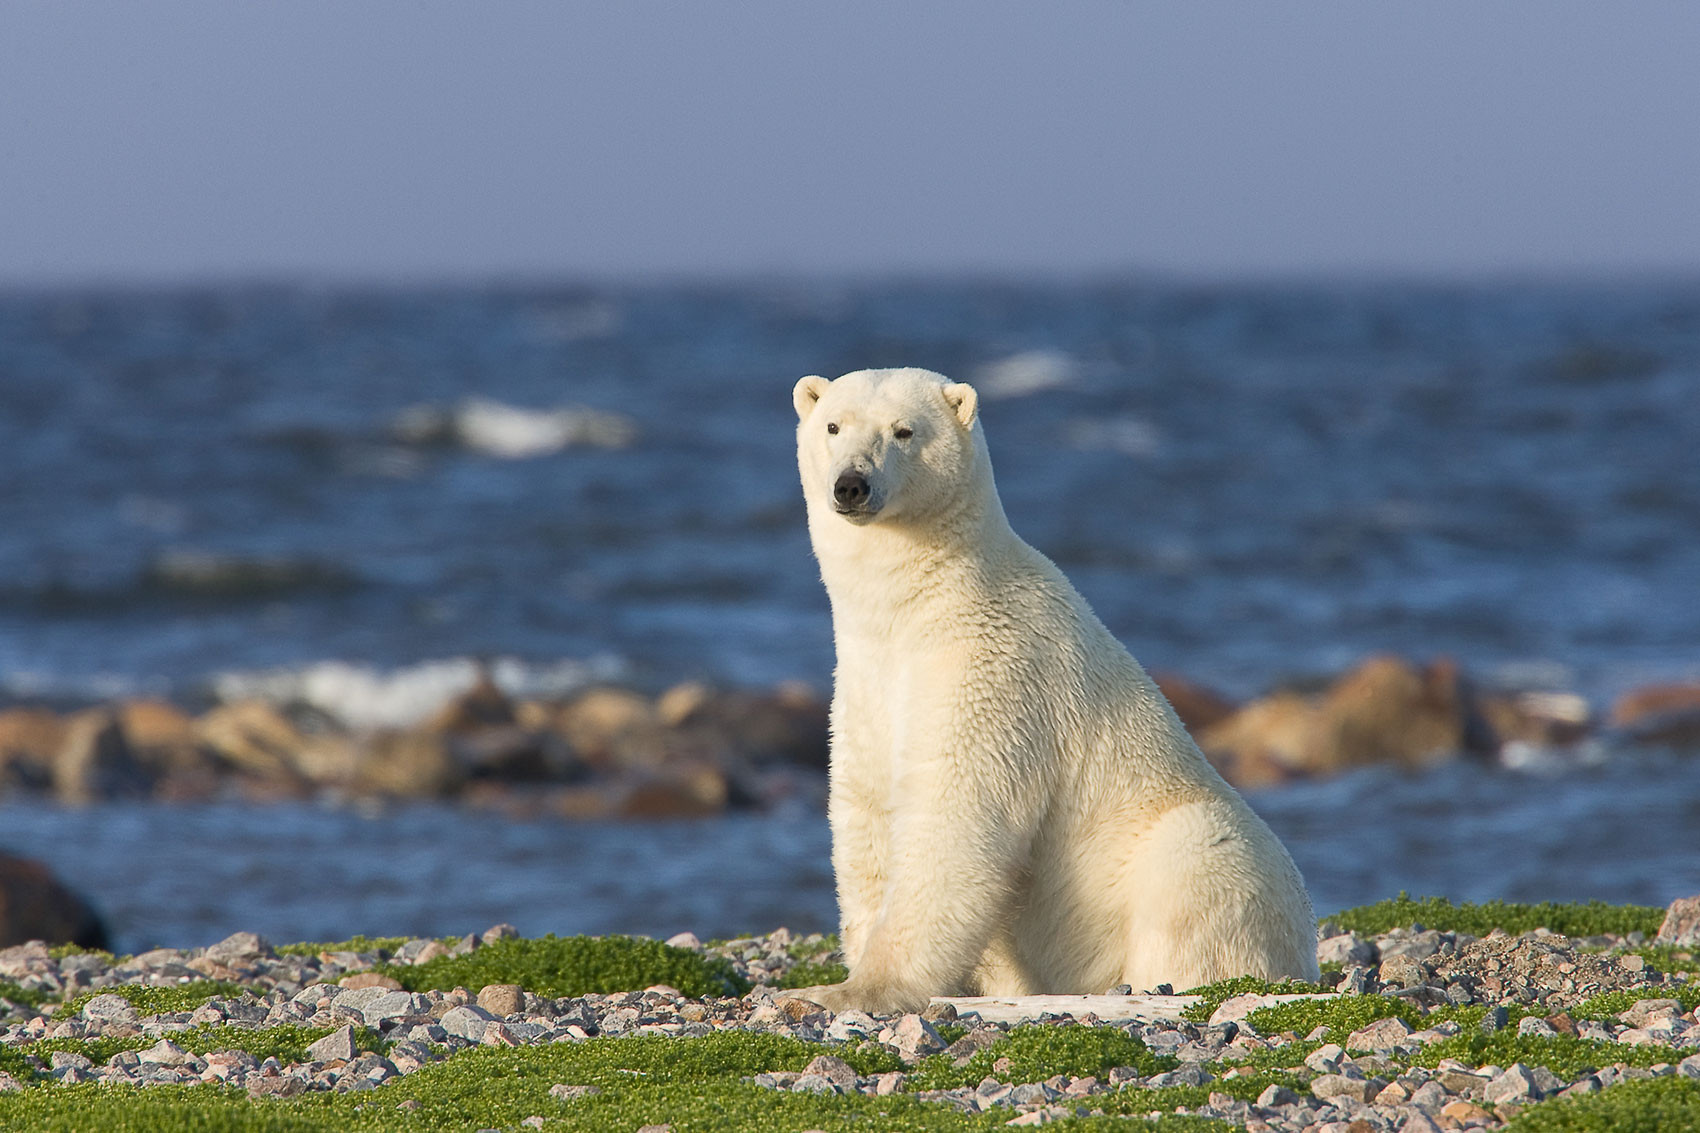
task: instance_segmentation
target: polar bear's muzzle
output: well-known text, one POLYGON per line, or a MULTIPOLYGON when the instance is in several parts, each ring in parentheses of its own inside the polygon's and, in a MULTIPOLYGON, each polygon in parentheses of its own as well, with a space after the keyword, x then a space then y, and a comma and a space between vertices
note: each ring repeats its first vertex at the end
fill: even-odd
POLYGON ((868 516, 879 510, 872 500, 872 489, 869 481, 863 473, 854 469, 843 471, 833 484, 833 496, 834 508, 839 514, 847 516, 868 516))

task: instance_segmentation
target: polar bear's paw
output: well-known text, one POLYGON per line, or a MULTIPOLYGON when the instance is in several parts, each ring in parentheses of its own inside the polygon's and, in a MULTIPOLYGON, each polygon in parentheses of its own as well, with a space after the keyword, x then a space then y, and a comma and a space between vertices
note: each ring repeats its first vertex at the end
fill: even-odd
POLYGON ((789 992, 790 996, 813 1002, 836 1014, 849 1010, 858 1010, 871 1015, 890 1015, 919 1012, 929 1004, 931 996, 889 986, 881 987, 868 983, 859 983, 853 978, 842 983, 795 989, 789 992))

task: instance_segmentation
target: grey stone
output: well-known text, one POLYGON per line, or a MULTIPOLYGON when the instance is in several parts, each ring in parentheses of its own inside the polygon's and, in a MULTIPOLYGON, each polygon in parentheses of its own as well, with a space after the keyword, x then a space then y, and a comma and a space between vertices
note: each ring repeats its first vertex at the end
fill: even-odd
POLYGON ((327 1062, 335 1060, 350 1060, 355 1058, 357 1053, 356 1042, 352 1026, 343 1026, 310 1045, 307 1049, 309 1055, 316 1061, 327 1062))
POLYGON ((1298 1103, 1299 1097, 1295 1092, 1287 1087, 1276 1084, 1271 1084, 1258 1096, 1256 1104, 1261 1107, 1269 1108, 1293 1105, 1298 1103))
POLYGON ((125 999, 117 994, 107 993, 95 997, 83 1006, 82 1015, 85 1019, 119 1023, 135 1024, 139 1022, 139 1016, 135 1008, 125 999))
POLYGON ((1515 1063, 1490 1080, 1483 1095, 1489 1103, 1496 1105, 1507 1103, 1522 1103, 1541 1100, 1541 1092, 1529 1068, 1522 1063, 1515 1063))
POLYGON ((1481 1021, 1480 1030, 1485 1033, 1492 1033, 1503 1029, 1509 1023, 1509 1011, 1503 1006, 1496 1006, 1489 1009, 1481 1021))
POLYGON ((906 1061, 912 1061, 920 1057, 944 1050, 947 1045, 932 1024, 917 1014, 905 1014, 895 1023, 893 1044, 897 1047, 899 1055, 906 1061))
POLYGON ((1328 1043, 1311 1052, 1304 1060, 1304 1065, 1321 1074, 1337 1073, 1345 1055, 1345 1051, 1339 1044, 1328 1043))
POLYGON ((78 1069, 85 1070, 92 1069, 94 1064, 88 1057, 79 1053, 64 1051, 53 1051, 50 1056, 50 1066, 53 1071, 59 1071, 67 1069, 78 1069))
POLYGON ((137 1053, 140 1062, 176 1067, 186 1064, 192 1057, 184 1049, 167 1039, 162 1039, 152 1047, 137 1053))
POLYGON ((815 1074, 823 1076, 839 1086, 853 1086, 858 1078, 855 1069, 842 1059, 831 1055, 818 1055, 803 1070, 804 1075, 815 1074))
POLYGON ((518 938, 519 933, 515 926, 505 923, 500 923, 485 930, 481 935, 481 939, 484 944, 492 944, 499 940, 518 938))
POLYGON ((573 1100, 602 1093, 601 1088, 593 1085, 580 1085, 559 1083, 552 1086, 549 1091, 550 1096, 562 1100, 573 1100))
POLYGON ((214 962, 228 965, 235 962, 256 960, 275 957, 275 953, 270 943, 263 937, 253 932, 237 932, 206 949, 205 958, 214 962))
POLYGON ((1335 963, 1344 966, 1367 966, 1376 962, 1379 957, 1374 943, 1365 939, 1354 932, 1348 932, 1321 940, 1317 946, 1316 957, 1319 964, 1335 963))
POLYGON ((1394 1050, 1412 1034, 1412 1028, 1400 1018, 1393 1017, 1378 1020, 1351 1034, 1345 1044, 1347 1048, 1365 1050, 1394 1050))
POLYGON ((1676 1067, 1677 1073, 1686 1077, 1700 1079, 1700 1054, 1696 1054, 1683 1059, 1676 1067))
POLYGON ((1674 900, 1669 907, 1655 939, 1658 943, 1684 947, 1700 946, 1700 895, 1674 900))
POLYGON ((425 996, 404 991, 388 991, 366 1003, 361 1011, 367 1026, 376 1027, 388 1020, 402 1017, 429 1014, 430 1002, 425 996))
POLYGON ((456 1036, 473 1043, 481 1043, 485 1036, 489 1023, 497 1020, 491 1013, 474 1005, 464 1005, 453 1008, 444 1014, 438 1024, 448 1035, 456 1036))
POLYGON ((287 1075, 270 1076, 258 1075, 250 1077, 247 1084, 247 1089, 250 1096, 256 1098, 264 1097, 285 1099, 299 1096, 307 1091, 307 1082, 302 1078, 291 1074, 287 1075))
POLYGON ((1557 1036, 1557 1030, 1543 1019, 1536 1016, 1525 1016, 1518 1022, 1518 1035, 1524 1036, 1548 1038, 1557 1036))
POLYGON ((801 1092, 821 1094, 836 1094, 841 1092, 838 1086, 825 1076, 818 1074, 803 1074, 791 1087, 792 1092, 801 1092))
POLYGON ((1028 1083, 1015 1086, 1011 1096, 1014 1103, 1022 1105, 1048 1103, 1061 1095, 1059 1091, 1043 1083, 1028 1083))
POLYGON ((1453 1099, 1453 1094, 1440 1082, 1431 1080, 1416 1087, 1408 1100, 1410 1105, 1418 1107, 1424 1110, 1437 1111, 1453 1099))
POLYGON ((1368 1103, 1373 1101, 1383 1084, 1380 1079, 1351 1078, 1344 1074, 1323 1074, 1312 1080, 1309 1087, 1316 1098, 1327 1100, 1343 1097, 1359 1102, 1368 1103))

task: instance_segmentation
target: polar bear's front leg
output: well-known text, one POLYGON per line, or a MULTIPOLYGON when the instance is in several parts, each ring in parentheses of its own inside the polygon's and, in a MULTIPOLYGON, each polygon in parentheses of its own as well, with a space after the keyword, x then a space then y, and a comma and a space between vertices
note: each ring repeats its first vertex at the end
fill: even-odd
POLYGON ((883 905, 887 879, 886 862, 889 852, 889 826, 891 818, 882 801, 873 799, 867 791, 839 782, 833 788, 827 809, 832 835, 832 857, 840 914, 841 949, 849 966, 854 967, 860 959, 870 931, 883 905))
POLYGON ((924 792, 913 783, 899 785, 898 798, 902 801, 893 816, 884 888, 879 908, 853 953, 845 939, 850 978, 841 984, 806 989, 797 994, 838 1012, 853 1008, 879 1014, 922 1010, 933 995, 961 994, 997 931, 1006 923, 1011 890, 1025 854, 1024 840, 1011 835, 1010 815, 998 813, 954 776, 924 792))

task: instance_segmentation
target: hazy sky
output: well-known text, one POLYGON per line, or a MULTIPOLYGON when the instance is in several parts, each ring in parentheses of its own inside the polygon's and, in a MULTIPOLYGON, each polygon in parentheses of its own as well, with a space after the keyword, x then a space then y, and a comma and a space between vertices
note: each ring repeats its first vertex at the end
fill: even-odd
POLYGON ((1700 271, 1700 5, 1692 2, 1334 2, 790 0, 531 0, 264 2, 5 0, 0 5, 0 283, 224 277, 446 277, 1139 269, 1193 273, 1700 271))

